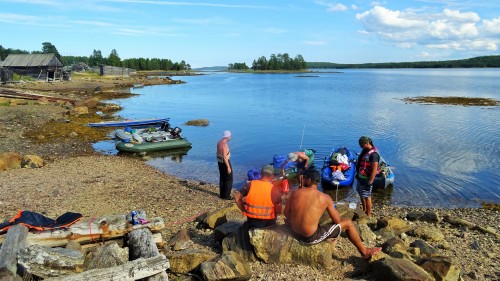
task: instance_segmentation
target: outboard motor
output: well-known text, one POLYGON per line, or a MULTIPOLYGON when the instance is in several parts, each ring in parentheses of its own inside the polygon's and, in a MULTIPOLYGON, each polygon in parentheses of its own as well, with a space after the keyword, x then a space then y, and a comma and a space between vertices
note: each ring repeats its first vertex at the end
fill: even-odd
POLYGON ((171 129, 170 126, 169 122, 165 121, 163 122, 162 123, 160 129, 165 131, 167 132, 171 129))
POLYGON ((180 138, 181 136, 181 134, 182 130, 178 127, 176 127, 172 129, 171 134, 174 138, 180 138))

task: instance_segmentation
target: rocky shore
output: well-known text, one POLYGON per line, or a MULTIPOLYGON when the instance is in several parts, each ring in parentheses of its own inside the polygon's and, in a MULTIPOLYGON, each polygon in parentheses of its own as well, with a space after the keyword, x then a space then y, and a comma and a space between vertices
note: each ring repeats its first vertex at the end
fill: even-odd
MULTIPOLYGON (((93 151, 91 145, 95 138, 82 138, 85 123, 102 118, 91 112, 80 115, 70 115, 72 108, 54 102, 23 101, 0 98, 0 153, 15 152, 21 155, 38 155, 45 161, 42 168, 8 169, 0 172, 0 219, 9 219, 20 209, 29 210, 54 218, 68 211, 81 213, 86 217, 95 217, 113 214, 123 214, 135 209, 143 209, 151 217, 159 216, 164 219, 167 226, 162 235, 167 242, 183 228, 191 236, 186 248, 206 251, 214 256, 220 255, 223 251, 219 236, 215 234, 216 230, 199 222, 198 218, 232 207, 233 203, 219 199, 217 186, 200 182, 179 179, 158 171, 144 163, 141 159, 118 156, 101 155, 93 151)), ((384 255, 399 256, 416 262, 421 253, 416 253, 415 241, 420 240, 437 251, 436 255, 450 258, 454 266, 458 268, 461 280, 499 280, 499 227, 500 215, 497 209, 427 209, 381 206, 374 202, 375 217, 367 219, 350 211, 344 215, 355 219, 368 246, 385 245, 384 255), (381 230, 390 220, 405 228, 390 232, 403 242, 404 248, 397 250, 386 243, 394 237, 381 230), (423 213, 435 214, 433 221, 414 218, 423 213), (435 235, 425 233, 424 229, 430 229, 435 235), (424 234, 415 231, 420 228, 424 234), (464 221, 451 220, 458 218, 464 221)), ((346 238, 340 238, 333 252, 332 266, 328 268, 315 267, 303 264, 296 265, 253 261, 248 263, 251 270, 251 280, 317 280, 372 279, 377 278, 370 263, 362 260, 354 247, 346 238)), ((115 89, 114 87, 144 82, 143 78, 123 80, 113 80, 93 83, 71 81, 66 85, 54 83, 41 86, 36 83, 31 87, 27 84, 12 86, 28 91, 43 91, 47 94, 83 100, 102 95, 103 91, 115 89)), ((170 279, 196 279, 186 274, 170 273, 170 279)), ((165 254, 172 255, 175 251, 170 247, 165 247, 165 254)), ((96 138, 105 136, 107 132, 101 132, 96 138)))

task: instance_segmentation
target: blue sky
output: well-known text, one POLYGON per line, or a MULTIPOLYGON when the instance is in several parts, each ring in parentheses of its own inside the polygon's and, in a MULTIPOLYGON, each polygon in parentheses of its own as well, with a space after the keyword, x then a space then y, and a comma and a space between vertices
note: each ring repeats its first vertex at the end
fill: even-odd
POLYGON ((193 67, 214 66, 225 66, 229 63, 244 62, 250 67, 253 60, 264 55, 267 59, 271 54, 288 53, 292 58, 299 54, 307 61, 318 61, 342 63, 393 62, 461 59, 479 56, 500 54, 500 4, 498 0, 419 0, 365 1, 293 0, 289 1, 235 0, 168 1, 158 0, 63 0, 0 0, 0 44, 5 48, 28 50, 41 50, 43 42, 51 42, 62 55, 90 56, 95 48, 107 57, 112 49, 116 49, 121 59, 137 57, 152 58, 167 58, 177 62, 184 60, 193 67))

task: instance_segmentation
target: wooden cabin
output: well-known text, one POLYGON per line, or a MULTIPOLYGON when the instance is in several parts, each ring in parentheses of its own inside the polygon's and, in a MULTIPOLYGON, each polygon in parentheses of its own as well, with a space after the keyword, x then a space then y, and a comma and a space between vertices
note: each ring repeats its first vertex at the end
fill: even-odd
POLYGON ((11 81, 13 73, 23 76, 29 76, 38 81, 39 80, 47 82, 64 80, 69 78, 63 70, 63 64, 54 53, 47 53, 43 54, 9 54, 0 66, 4 69, 4 73, 11 74, 1 76, 3 82, 11 81))

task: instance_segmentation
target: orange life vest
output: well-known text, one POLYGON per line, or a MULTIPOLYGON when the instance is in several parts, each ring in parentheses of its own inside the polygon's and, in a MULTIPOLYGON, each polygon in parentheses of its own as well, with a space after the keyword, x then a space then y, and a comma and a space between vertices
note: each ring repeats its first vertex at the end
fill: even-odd
POLYGON ((264 181, 260 180, 253 180, 250 184, 249 191, 247 195, 244 200, 244 207, 245 209, 244 214, 248 217, 258 219, 274 219, 275 217, 274 205, 272 201, 271 193, 273 186, 271 182, 264 181))

